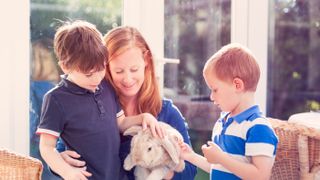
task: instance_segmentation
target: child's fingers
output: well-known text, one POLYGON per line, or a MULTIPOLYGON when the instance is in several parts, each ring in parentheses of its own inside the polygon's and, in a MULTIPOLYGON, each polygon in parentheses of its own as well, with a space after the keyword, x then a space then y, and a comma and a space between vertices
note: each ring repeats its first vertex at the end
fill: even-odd
POLYGON ((179 147, 184 149, 187 148, 187 145, 183 142, 178 142, 178 145, 181 146, 179 147))
POLYGON ((191 147, 187 144, 183 142, 183 143, 180 147, 183 151, 190 152, 192 152, 193 151, 191 147))
POLYGON ((209 147, 211 147, 217 150, 222 151, 220 147, 218 145, 211 141, 206 142, 208 143, 209 147))
POLYGON ((210 146, 214 146, 215 145, 212 141, 208 141, 207 144, 210 146))
POLYGON ((201 147, 202 151, 203 150, 208 148, 208 145, 207 144, 203 144, 201 147))
POLYGON ((181 147, 183 147, 183 142, 179 141, 177 141, 178 145, 181 147))

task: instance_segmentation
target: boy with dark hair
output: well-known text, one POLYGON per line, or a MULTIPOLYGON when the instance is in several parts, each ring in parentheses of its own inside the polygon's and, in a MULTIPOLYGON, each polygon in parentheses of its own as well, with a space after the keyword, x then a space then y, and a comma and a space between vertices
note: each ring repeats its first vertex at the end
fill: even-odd
POLYGON ((45 95, 42 108, 41 120, 37 132, 40 136, 40 151, 43 158, 54 172, 55 172, 65 179, 86 179, 91 176, 94 179, 122 179, 124 177, 119 156, 120 136, 119 130, 122 132, 129 127, 135 124, 141 124, 145 127, 148 125, 162 137, 162 132, 157 124, 157 120, 150 114, 145 113, 136 116, 126 117, 120 107, 114 91, 110 83, 105 80, 105 70, 107 57, 108 57, 106 48, 103 43, 103 39, 101 34, 93 24, 83 21, 74 21, 76 22, 66 23, 57 30, 54 40, 54 50, 59 61, 58 63, 65 74, 59 84, 45 95), (86 161, 86 168, 75 168, 66 163, 55 149, 58 136, 61 137, 68 149, 78 152, 81 155, 80 160, 86 161))
POLYGON ((212 134, 212 141, 202 147, 204 157, 195 153, 184 144, 182 144, 183 154, 183 158, 199 167, 209 173, 211 179, 269 179, 275 156, 278 140, 270 124, 260 111, 258 105, 255 105, 254 97, 260 75, 260 70, 255 58, 248 49, 238 44, 230 44, 223 47, 208 60, 204 67, 203 74, 206 83, 211 90, 210 99, 224 112, 215 124, 212 134))

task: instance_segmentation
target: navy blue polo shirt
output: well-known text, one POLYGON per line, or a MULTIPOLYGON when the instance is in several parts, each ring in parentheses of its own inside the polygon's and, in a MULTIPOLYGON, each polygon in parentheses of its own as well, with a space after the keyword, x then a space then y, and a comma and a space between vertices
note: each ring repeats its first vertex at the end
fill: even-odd
POLYGON ((114 179, 121 179, 123 173, 119 157, 120 137, 119 129, 117 123, 117 117, 124 115, 120 107, 113 89, 109 82, 103 80, 94 93, 79 86, 67 80, 65 75, 58 85, 47 93, 44 97, 40 122, 37 133, 46 133, 57 137, 61 137, 68 149, 75 151, 81 155, 80 159, 86 162, 87 170, 94 175, 90 178, 99 180, 114 179))

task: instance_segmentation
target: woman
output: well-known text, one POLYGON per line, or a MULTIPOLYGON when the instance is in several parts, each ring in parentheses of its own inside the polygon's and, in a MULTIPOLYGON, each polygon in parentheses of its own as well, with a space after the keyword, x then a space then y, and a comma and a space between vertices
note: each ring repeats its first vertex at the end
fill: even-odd
MULTIPOLYGON (((104 40, 109 53, 106 77, 111 83, 115 89, 119 98, 120 103, 124 111, 126 116, 131 116, 147 112, 152 114, 160 121, 166 122, 178 130, 182 135, 186 143, 190 144, 190 140, 188 135, 186 122, 177 107, 173 105, 171 100, 161 98, 155 74, 154 61, 153 56, 149 47, 145 40, 138 30, 132 27, 125 26, 116 28, 110 31, 105 35, 104 40)), ((169 172, 166 177, 166 179, 194 179, 196 172, 196 167, 186 161, 186 166, 184 171, 180 173, 174 172, 169 172)), ((127 137, 122 137, 122 143, 120 149, 120 157, 123 162, 130 150, 131 137, 125 136, 127 137)), ((70 158, 67 153, 62 153, 62 155, 66 161, 71 163, 70 158)), ((129 171, 128 174, 129 179, 134 179, 133 171, 129 171)))

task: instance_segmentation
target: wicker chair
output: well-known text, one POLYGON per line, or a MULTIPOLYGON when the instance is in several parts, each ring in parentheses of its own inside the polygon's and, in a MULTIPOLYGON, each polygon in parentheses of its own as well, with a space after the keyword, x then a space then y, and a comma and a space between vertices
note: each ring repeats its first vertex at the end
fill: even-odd
POLYGON ((27 156, 17 154, 4 149, 0 149, 0 180, 37 180, 41 179, 41 176, 43 168, 42 162, 40 160, 27 156))
POLYGON ((320 131, 313 128, 309 128, 300 124, 292 123, 275 119, 269 119, 279 139, 274 167, 273 167, 271 179, 274 180, 314 180, 320 178, 316 174, 320 169, 320 131))

